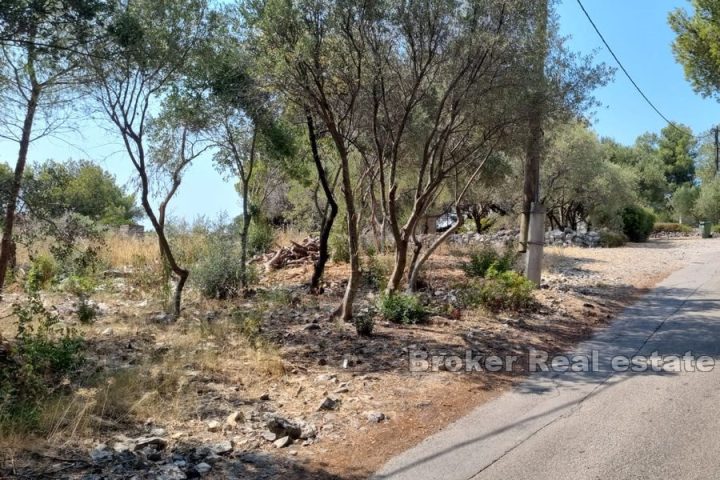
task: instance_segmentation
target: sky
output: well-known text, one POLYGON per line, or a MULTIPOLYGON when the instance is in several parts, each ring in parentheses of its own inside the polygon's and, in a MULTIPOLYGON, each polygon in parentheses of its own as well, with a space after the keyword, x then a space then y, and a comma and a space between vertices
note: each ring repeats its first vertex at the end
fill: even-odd
MULTIPOLYGON (((668 13, 675 8, 689 8, 689 2, 682 0, 583 0, 584 5, 610 45, 638 84, 662 112, 673 121, 689 125, 697 134, 703 132, 720 122, 720 106, 714 100, 704 99, 694 93, 686 80, 681 66, 675 62, 671 48, 674 35, 667 22, 668 13)), ((592 114, 593 127, 599 135, 611 137, 624 144, 632 144, 638 135, 648 131, 659 132, 666 124, 640 96, 619 69, 613 81, 594 93, 602 105, 592 114)), ((62 140, 51 138, 42 139, 30 147, 29 162, 41 162, 47 159, 63 160, 84 158, 94 160, 115 175, 120 184, 126 184, 132 177, 134 171, 115 136, 89 122, 80 122, 78 133, 66 136, 62 140)), ((214 218, 223 214, 234 216, 241 212, 241 204, 233 183, 225 180, 214 168, 209 158, 203 158, 192 165, 169 209, 171 217, 192 220, 200 216, 214 218)), ((584 53, 596 52, 596 61, 616 66, 611 56, 604 47, 575 0, 561 0, 557 7, 560 18, 561 35, 569 37, 567 46, 574 51, 584 53)), ((17 144, 0 140, 0 160, 13 164, 17 151, 17 144)))

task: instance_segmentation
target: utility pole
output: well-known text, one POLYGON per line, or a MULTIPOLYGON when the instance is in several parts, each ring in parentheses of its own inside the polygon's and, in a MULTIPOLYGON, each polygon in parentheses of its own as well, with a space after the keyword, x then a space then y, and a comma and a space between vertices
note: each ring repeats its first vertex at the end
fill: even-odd
POLYGON ((529 77, 532 81, 528 119, 528 139, 526 147, 526 159, 524 173, 523 204, 521 223, 520 243, 519 248, 521 252, 526 252, 526 276, 539 287, 541 280, 541 274, 544 238, 544 225, 545 211, 540 201, 540 169, 543 152, 544 133, 543 128, 545 113, 545 97, 546 89, 545 66, 548 53, 548 21, 549 11, 548 0, 537 0, 538 8, 535 31, 535 45, 536 51, 531 60, 531 69, 529 77))

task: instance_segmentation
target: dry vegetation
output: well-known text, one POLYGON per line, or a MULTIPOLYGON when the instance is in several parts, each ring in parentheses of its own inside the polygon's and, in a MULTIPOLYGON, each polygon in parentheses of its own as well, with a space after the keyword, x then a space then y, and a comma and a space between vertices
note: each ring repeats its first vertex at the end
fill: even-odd
MULTIPOLYGON (((54 388, 54 394, 44 405, 35 433, 7 430, 3 434, 0 475, 53 476, 65 472, 111 471, 119 466, 93 466, 86 453, 101 443, 112 445, 129 438, 160 434, 168 442, 165 452, 194 452, 196 448, 230 440, 233 450, 216 459, 208 475, 218 478, 261 476, 364 478, 391 455, 403 450, 509 386, 524 374, 521 367, 511 374, 409 373, 407 349, 463 353, 467 349, 488 354, 522 354, 532 347, 563 351, 604 324, 628 301, 707 246, 710 241, 684 240, 660 241, 614 249, 549 248, 543 288, 536 294, 537 304, 527 311, 492 314, 480 308, 447 308, 468 281, 460 267, 469 252, 459 248, 445 248, 431 262, 432 276, 424 279, 424 295, 433 313, 426 324, 406 326, 378 320, 372 337, 358 337, 353 326, 328 318, 342 296, 347 265, 330 264, 323 296, 308 296, 304 286, 312 270, 309 264, 268 273, 249 297, 230 301, 206 300, 190 288, 182 317, 168 324, 162 313, 161 272, 153 239, 110 237, 101 255, 109 268, 92 297, 101 314, 88 326, 74 321, 72 297, 59 291, 43 292, 44 303, 56 307, 64 323, 80 330, 86 338, 86 360, 78 374, 54 388), (317 435, 280 449, 263 437, 268 412, 313 425, 317 435), (318 408, 327 396, 338 403, 331 409, 318 408), (632 259, 632 270, 622 263, 632 259)), ((16 322, 6 305, 0 313, 0 334, 12 339, 16 322)), ((371 308, 377 302, 377 288, 366 281, 358 309, 371 308)), ((374 260, 376 272, 385 272, 392 259, 381 255, 374 260)), ((202 243, 191 236, 178 251, 191 251, 202 243)), ((19 289, 5 296, 11 301, 21 298, 19 289)), ((125 474, 136 468, 149 473, 151 468, 123 466, 125 474)))

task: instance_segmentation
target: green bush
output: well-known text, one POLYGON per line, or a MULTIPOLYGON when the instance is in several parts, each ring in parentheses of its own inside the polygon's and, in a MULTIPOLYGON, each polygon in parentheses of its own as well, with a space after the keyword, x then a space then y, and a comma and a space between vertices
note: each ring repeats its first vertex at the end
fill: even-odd
POLYGON ((68 328, 58 329, 58 317, 46 309, 38 295, 32 293, 26 302, 13 305, 13 311, 18 319, 16 340, 13 344, 0 344, 0 432, 11 429, 32 430, 39 418, 41 404, 61 381, 66 374, 80 366, 83 361, 82 353, 84 341, 76 331, 68 328))
POLYGON ((367 286, 373 289, 380 290, 385 288, 388 280, 389 272, 387 265, 383 264, 379 258, 375 255, 370 255, 367 260, 365 267, 363 270, 363 277, 367 286))
POLYGON ((487 272, 486 279, 481 288, 479 293, 480 297, 480 302, 487 308, 493 311, 506 310, 517 310, 531 306, 533 301, 533 296, 534 284, 523 276, 513 271, 507 271, 501 272, 491 268, 487 272))
POLYGON ((248 237, 248 250, 251 255, 254 255, 267 252, 273 245, 275 241, 275 232, 271 224, 264 220, 256 218, 251 222, 248 237))
POLYGON ((633 242, 645 242, 652 231, 655 220, 655 216, 644 208, 637 206, 625 207, 622 214, 623 224, 623 229, 626 236, 633 242))
POLYGON ((692 233, 694 229, 688 225, 676 223, 655 223, 652 230, 652 233, 692 233))
POLYGON ((32 292, 36 292, 44 288, 52 281, 56 274, 57 270, 57 266, 55 260, 50 256, 43 253, 32 258, 31 265, 27 275, 26 284, 26 289, 32 292))
POLYGON ((711 232, 714 234, 720 234, 720 225, 713 225, 711 228, 711 232))
MULTIPOLYGON (((205 298, 222 299, 234 298, 239 295, 242 288, 242 266, 237 246, 228 240, 211 240, 207 249, 206 254, 194 268, 191 277, 205 298)), ((248 283, 253 283, 256 279, 255 271, 249 264, 247 268, 248 283)))
POLYGON ((361 336, 371 336, 374 328, 374 320, 372 314, 359 314, 354 317, 354 322, 357 334, 361 336))
POLYGON ((75 295, 77 299, 78 305, 76 312, 78 318, 81 323, 92 323, 98 314, 97 308, 90 302, 90 296, 95 290, 95 283, 92 278, 85 276, 79 276, 73 275, 66 280, 65 285, 65 289, 75 295))
POLYGON ((473 277, 485 277, 488 271, 493 267, 495 271, 502 272, 512 270, 516 259, 516 254, 512 248, 508 248, 501 254, 496 249, 491 246, 486 246, 478 251, 471 254, 469 262, 465 263, 462 267, 467 275, 473 277))
POLYGON ((340 233, 333 231, 328 240, 329 248, 332 260, 338 263, 350 263, 349 236, 344 232, 340 233))
POLYGON ((405 324, 414 324, 421 323, 426 317, 428 312, 417 297, 411 294, 397 293, 384 293, 381 297, 378 304, 378 309, 382 317, 394 323, 405 324))
POLYGON ((620 247, 626 244, 628 240, 625 234, 608 230, 599 231, 600 237, 599 241, 601 246, 607 248, 613 248, 620 247))

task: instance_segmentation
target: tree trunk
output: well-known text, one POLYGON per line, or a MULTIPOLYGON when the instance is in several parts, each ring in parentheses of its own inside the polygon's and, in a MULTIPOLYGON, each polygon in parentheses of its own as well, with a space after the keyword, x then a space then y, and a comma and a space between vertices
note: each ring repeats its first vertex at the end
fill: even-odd
POLYGON ((353 314, 352 310, 354 299, 361 277, 360 267, 359 248, 358 216, 355 208, 347 152, 343 152, 342 161, 343 192, 345 199, 347 214, 351 273, 343 300, 341 317, 344 321, 348 321, 352 320, 353 314))
POLYGON ((249 194, 249 189, 247 183, 243 180, 242 194, 243 208, 243 222, 241 236, 241 284, 243 289, 247 289, 248 285, 247 270, 248 244, 248 239, 250 224, 251 220, 249 210, 247 206, 249 194))
MULTIPOLYGON (((25 169, 34 119, 41 91, 41 87, 32 79, 33 84, 27 106, 19 147, 19 151, 5 214, 2 240, 0 243, 0 292, 3 289, 9 264, 12 258, 14 248, 13 235, 13 231, 17 207, 17 203, 22 185, 22 181, 25 169)), ((34 75, 33 71, 30 75, 34 75)))
POLYGON ((431 244, 414 262, 409 274, 408 285, 408 290, 411 292, 415 292, 417 287, 417 282, 420 270, 436 249, 464 224, 464 217, 461 213, 459 208, 456 212, 457 212, 458 221, 453 225, 431 244))
POLYGON ((251 144, 249 164, 246 170, 238 158, 236 158, 238 170, 242 183, 243 219, 243 223, 241 237, 241 284, 244 290, 247 290, 248 286, 247 260, 248 256, 248 239, 251 217, 249 206, 249 185, 254 167, 257 135, 257 128, 254 128, 251 144))
POLYGON ((399 289, 406 268, 407 260, 408 241, 405 237, 396 238, 396 239, 394 268, 390 276, 386 290, 388 294, 395 292, 399 289))
POLYGON ((323 225, 320 233, 319 256, 317 261, 314 266, 314 269, 310 284, 310 292, 316 294, 320 293, 320 284, 324 271, 325 266, 329 258, 329 247, 328 249, 329 238, 334 222, 338 212, 338 205, 334 198, 333 192, 327 180, 327 175, 322 163, 317 146, 317 140, 312 115, 308 113, 306 117, 308 130, 308 134, 311 146, 313 160, 315 164, 319 180, 324 192, 329 210, 328 214, 323 219, 323 225))

